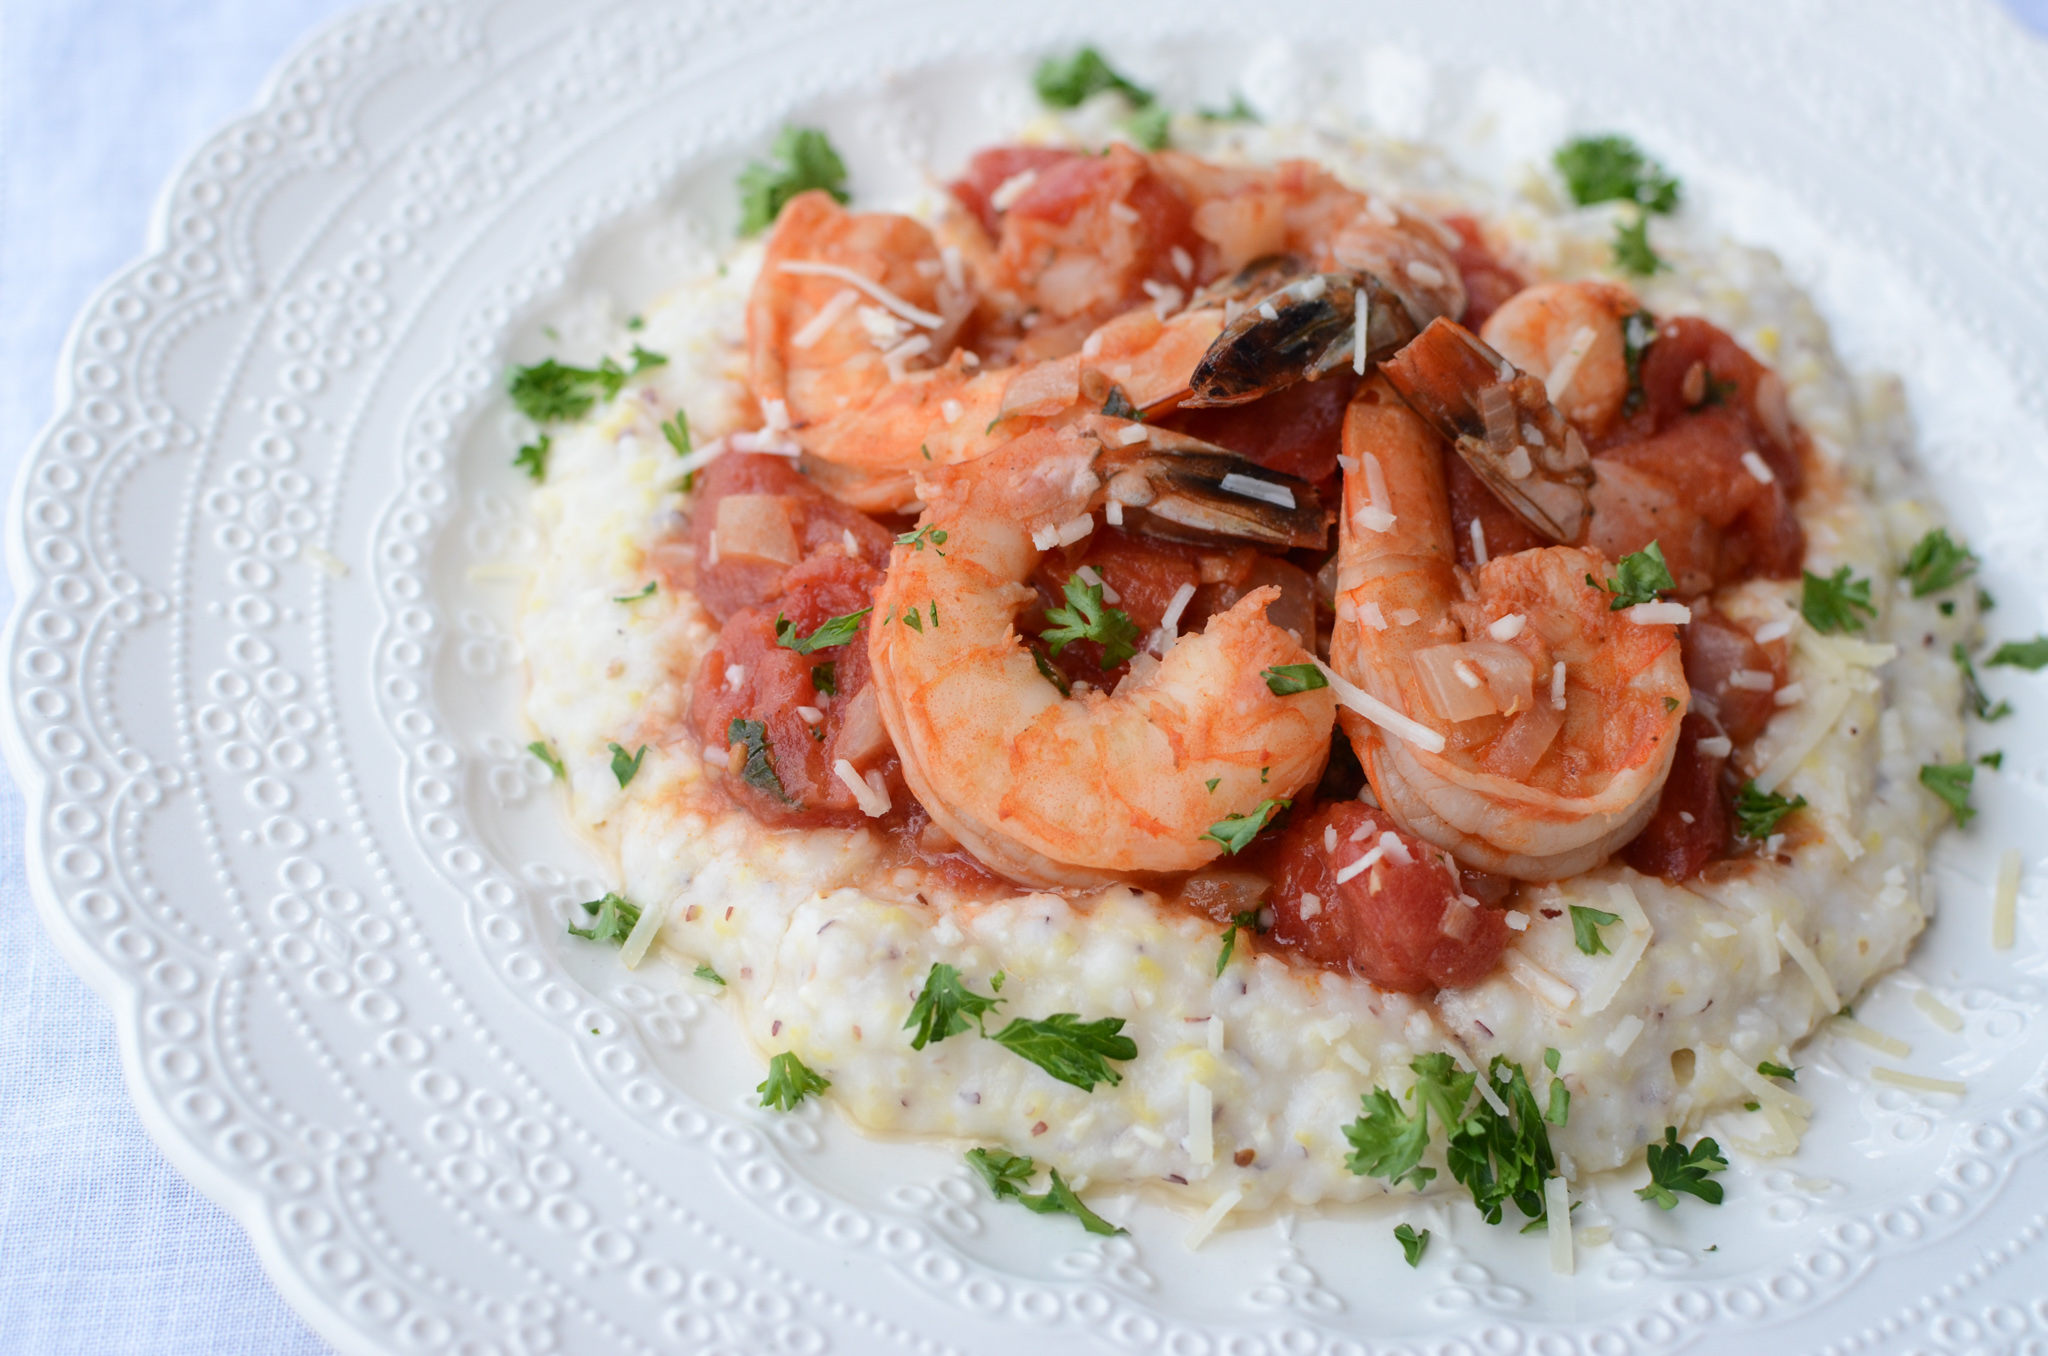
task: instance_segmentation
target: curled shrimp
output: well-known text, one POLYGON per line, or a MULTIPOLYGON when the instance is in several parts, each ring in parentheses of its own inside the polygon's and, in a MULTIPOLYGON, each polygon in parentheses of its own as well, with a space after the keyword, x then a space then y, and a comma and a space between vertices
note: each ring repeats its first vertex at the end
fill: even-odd
POLYGON ((1327 755, 1335 707, 1327 687, 1279 695, 1263 675, 1271 669, 1314 663, 1300 641, 1265 619, 1277 588, 1255 589, 1197 633, 1159 641, 1160 656, 1141 653, 1115 691, 1062 692, 1018 633, 1014 619, 1038 597, 1026 584, 1047 546, 1087 531, 1104 501, 1186 492, 1172 454, 1121 446, 1113 420, 1038 429, 973 463, 936 470, 918 482, 927 506, 916 533, 896 547, 868 634, 874 689, 909 785, 934 819, 986 865, 1022 882, 1046 886, 1088 886, 1143 873, 1190 872, 1213 860, 1224 847, 1209 831, 1234 816, 1265 818, 1269 805, 1315 783, 1327 755))
POLYGON ((1609 578, 1609 563, 1596 551, 1553 545, 1500 557, 1469 573, 1458 566, 1438 432, 1378 376, 1362 384, 1345 417, 1346 468, 1331 665, 1381 706, 1379 724, 1347 709, 1342 718, 1380 802, 1406 829, 1448 850, 1467 866, 1528 880, 1562 879, 1590 868, 1633 837, 1652 814, 1673 758, 1689 695, 1674 627, 1657 612, 1610 611, 1608 594, 1587 583, 1609 578))
POLYGON ((1495 311, 1480 329, 1480 339, 1516 367, 1544 382, 1549 400, 1586 438, 1601 439, 1621 420, 1631 387, 1624 323, 1641 309, 1639 301, 1624 287, 1595 280, 1538 284, 1519 291, 1495 311))

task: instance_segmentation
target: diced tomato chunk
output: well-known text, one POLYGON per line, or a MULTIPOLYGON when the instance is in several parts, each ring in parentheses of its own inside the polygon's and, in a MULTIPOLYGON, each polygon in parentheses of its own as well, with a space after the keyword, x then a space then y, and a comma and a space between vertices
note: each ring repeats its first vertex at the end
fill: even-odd
POLYGON ((1711 718, 1735 745, 1745 745, 1756 739, 1777 709, 1773 690, 1785 680, 1781 664, 1743 628, 1719 614, 1696 606, 1691 623, 1679 629, 1685 674, 1694 695, 1694 710, 1711 718))
POLYGON ((999 146, 980 151, 970 160, 961 178, 949 185, 950 192, 964 208, 975 215, 992 239, 999 233, 1001 212, 992 201, 995 191, 1018 175, 1034 171, 1042 174, 1051 167, 1067 160, 1079 158, 1080 152, 1049 147, 999 146))
POLYGON ((1794 500, 1804 485, 1798 433, 1789 423, 1782 381, 1725 332, 1701 318, 1679 317, 1660 322, 1654 340, 1644 349, 1640 371, 1642 403, 1630 422, 1635 436, 1662 431, 1692 411, 1708 409, 1726 410, 1742 421, 1750 441, 1794 500))
POLYGON ((1492 973, 1509 938, 1503 911, 1473 902, 1463 892, 1459 873, 1441 850, 1399 830, 1388 816, 1356 801, 1344 801, 1296 818, 1283 832, 1274 850, 1276 884, 1271 898, 1274 920, 1265 940, 1320 965, 1361 975, 1382 990, 1416 992, 1473 985, 1492 973), (1379 848, 1389 832, 1400 850, 1387 849, 1371 867, 1339 885, 1338 871, 1379 848), (1325 846, 1334 834, 1335 850, 1325 846))
POLYGON ((1490 490, 1456 450, 1447 443, 1441 448, 1454 534, 1454 544, 1460 564, 1472 569, 1478 563, 1470 524, 1476 519, 1480 522, 1489 559, 1553 544, 1517 516, 1490 490))
POLYGON ((1311 482, 1320 482, 1336 471, 1345 411, 1359 380, 1347 367, 1315 381, 1299 381, 1261 398, 1238 406, 1177 411, 1159 421, 1166 426, 1237 453, 1267 468, 1311 482))
POLYGON ((1715 725, 1704 715, 1690 711, 1682 723, 1674 761, 1651 819, 1621 854, 1624 862, 1642 873, 1680 882, 1697 874, 1710 861, 1725 854, 1729 842, 1730 818, 1722 776, 1728 756, 1703 752, 1698 741, 1715 736, 1715 725))
MULTIPOLYGON (((1040 595, 1041 607, 1018 617, 1019 630, 1031 637, 1054 625, 1044 614, 1046 609, 1066 606, 1065 585, 1083 565, 1092 569, 1106 586, 1104 608, 1114 607, 1129 616, 1137 631, 1136 644, 1160 624, 1177 591, 1184 585, 1199 588, 1203 582, 1199 548, 1128 533, 1104 524, 1075 544, 1044 553, 1031 582, 1040 595), (1119 601, 1107 601, 1112 593, 1119 601)), ((1127 660, 1103 669, 1104 646, 1088 639, 1065 644, 1058 656, 1050 656, 1048 645, 1040 647, 1070 682, 1084 680, 1103 688, 1114 686, 1128 668, 1127 660)))
POLYGON ((1804 553, 1804 538, 1782 479, 1760 480, 1744 455, 1758 450, 1758 439, 1739 414, 1727 409, 1710 408, 1678 415, 1659 431, 1631 441, 1605 444, 1596 454, 1601 462, 1624 465, 1671 486, 1679 503, 1719 533, 1711 573, 1715 583, 1726 583, 1752 577, 1788 578, 1797 575, 1804 553))

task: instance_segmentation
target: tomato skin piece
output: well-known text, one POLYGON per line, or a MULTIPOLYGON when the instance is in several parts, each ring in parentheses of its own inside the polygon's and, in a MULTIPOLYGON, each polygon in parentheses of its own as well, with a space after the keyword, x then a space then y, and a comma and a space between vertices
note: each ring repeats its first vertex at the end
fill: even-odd
POLYGON ((1508 931, 1502 910, 1462 902, 1461 876, 1438 849, 1401 831, 1388 816, 1357 801, 1334 802, 1288 825, 1274 851, 1273 924, 1263 941, 1318 965, 1359 975, 1385 991, 1413 993, 1474 985, 1491 974, 1508 942, 1508 931), (1340 868, 1366 854, 1391 830, 1413 859, 1406 866, 1387 859, 1341 885, 1335 879, 1340 868), (1445 934, 1446 913, 1461 910, 1461 937, 1445 934), (1315 894, 1318 904, 1309 917, 1303 917, 1303 894, 1315 894), (1335 830, 1336 851, 1325 848, 1325 829, 1335 830), (1363 828, 1367 837, 1354 843, 1351 836, 1363 828))
POLYGON ((1689 712, 1682 723, 1677 750, 1655 811, 1643 830, 1622 850, 1621 859, 1637 871, 1676 882, 1694 877, 1711 861, 1727 853, 1731 824, 1724 782, 1727 755, 1711 756, 1698 749, 1699 741, 1717 733, 1712 722, 1701 714, 1689 712))
POLYGON ((1717 613, 1695 607, 1693 621, 1679 630, 1687 683, 1693 689, 1695 710, 1712 718, 1736 746, 1746 745, 1758 736, 1778 709, 1771 690, 1757 690, 1733 686, 1729 679, 1739 671, 1771 673, 1776 687, 1785 681, 1782 661, 1773 657, 1771 649, 1757 643, 1749 632, 1717 613))
POLYGON ((1036 171, 1041 174, 1064 161, 1080 158, 1080 152, 1048 147, 998 146, 981 151, 971 158, 961 177, 948 186, 953 197, 978 220, 992 240, 1000 232, 1002 212, 993 203, 993 195, 1002 185, 1022 173, 1036 171))

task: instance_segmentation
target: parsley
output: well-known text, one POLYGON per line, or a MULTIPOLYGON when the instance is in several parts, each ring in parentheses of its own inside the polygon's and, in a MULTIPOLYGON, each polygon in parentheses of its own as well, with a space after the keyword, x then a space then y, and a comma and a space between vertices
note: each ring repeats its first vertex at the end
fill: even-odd
POLYGON ((588 412, 596 400, 589 387, 599 379, 597 371, 572 367, 548 359, 538 364, 514 369, 508 385, 508 393, 518 410, 536 423, 558 422, 577 418, 588 412))
POLYGON ((1615 267, 1633 276, 1648 278, 1658 272, 1669 270, 1669 265, 1655 251, 1648 239, 1648 216, 1639 214, 1631 222, 1617 223, 1611 247, 1615 267))
POLYGON ((1139 630, 1126 612, 1102 605, 1102 585, 1084 584, 1076 574, 1063 585, 1068 606, 1047 609, 1046 618, 1055 625, 1041 632, 1040 639, 1048 643, 1052 655, 1056 657, 1069 642, 1083 639, 1097 642, 1105 648, 1100 667, 1108 671, 1135 654, 1139 630))
POLYGON ((1091 1092, 1097 1082, 1119 1085, 1122 1076, 1109 1067, 1108 1060, 1126 1061, 1137 1058, 1138 1050, 1131 1038, 1119 1035, 1125 1021, 1120 1018, 1103 1018, 1085 1024, 1073 1013, 1058 1013, 1041 1020, 1015 1018, 1002 1030, 989 1037, 1058 1080, 1091 1092))
POLYGON ((1570 905, 1569 909, 1576 947, 1586 955, 1612 954, 1597 929, 1620 922, 1619 915, 1584 906, 1570 905))
POLYGON ((871 606, 852 613, 833 616, 816 628, 809 636, 798 638, 795 627, 779 612, 774 626, 777 646, 791 650, 800 655, 808 655, 820 649, 844 645, 857 634, 861 621, 872 612, 871 606))
POLYGON ((836 661, 824 661, 812 667, 810 677, 814 688, 818 693, 829 696, 839 695, 836 684, 836 661))
POLYGON ((1279 696, 1290 695, 1328 687, 1327 680, 1318 666, 1312 663, 1269 667, 1261 673, 1272 693, 1279 696))
POLYGON ((1627 137, 1611 135, 1573 139, 1554 153, 1553 162, 1565 180, 1574 201, 1581 207, 1612 200, 1631 201, 1651 213, 1669 213, 1677 206, 1680 194, 1679 182, 1645 154, 1627 137))
POLYGON ((2002 699, 1993 705, 1981 686, 1974 668, 1962 643, 1954 643, 1952 647, 1952 655, 1961 672, 1966 706, 1979 719, 1989 723, 2012 713, 2011 705, 2002 699))
MULTIPOLYGON (((1342 1130, 1352 1147, 1344 1162, 1355 1175, 1383 1177, 1394 1187, 1411 1180, 1419 1191, 1437 1175, 1435 1169, 1418 1165, 1428 1142, 1428 1101, 1420 1103, 1410 1116, 1383 1087, 1362 1096, 1362 1115, 1342 1130)), ((1469 1088, 1472 1074, 1463 1075, 1469 1088)))
POLYGON ((1276 811, 1291 806, 1291 798, 1263 800, 1250 815, 1231 815, 1211 825, 1201 838, 1220 843, 1228 855, 1235 855, 1248 846, 1269 821, 1276 811))
POLYGON ((745 720, 735 717, 728 723, 727 744, 739 743, 744 746, 747 756, 740 770, 742 779, 750 785, 787 805, 796 806, 796 802, 787 795, 770 758, 765 722, 745 720))
POLYGON ((1198 109, 1199 116, 1206 120, 1214 122, 1242 122, 1259 124, 1262 120, 1258 114, 1247 102, 1241 92, 1233 92, 1230 106, 1222 109, 1198 109))
POLYGON ((1902 573, 1911 583, 1913 597, 1922 597, 1949 588, 1974 574, 1980 562, 1968 548, 1954 542, 1943 527, 1927 532, 1912 548, 1902 568, 1902 573))
POLYGON ((634 603, 653 596, 657 591, 657 581, 649 581, 641 590, 633 594, 613 597, 614 603, 627 604, 634 603))
POLYGON ((1552 1073, 1548 1096, 1548 1105, 1542 1118, 1552 1124, 1563 1126, 1568 1120, 1571 1093, 1558 1071, 1561 1059, 1561 1052, 1554 1047, 1545 1049, 1544 1058, 1545 1067, 1552 1073))
POLYGON ((1980 756, 1977 760, 1978 764, 1990 767, 1994 770, 2000 770, 2002 766, 2003 750, 1997 750, 1980 756))
POLYGON ((566 780, 566 769, 561 759, 548 744, 542 741, 534 741, 527 746, 528 751, 549 768, 553 778, 566 780))
POLYGON ((636 332, 642 330, 645 324, 644 317, 636 314, 628 319, 625 326, 627 330, 636 332))
POLYGON ((928 539, 939 556, 944 557, 946 553, 938 548, 943 546, 948 540, 948 533, 943 529, 929 524, 914 531, 900 534, 895 538, 896 544, 910 547, 913 550, 921 551, 928 539))
POLYGON ((1617 565, 1615 575, 1603 586, 1589 574, 1585 576, 1589 587, 1614 595, 1609 606, 1611 612, 1656 600, 1660 592, 1676 587, 1658 542, 1653 540, 1641 551, 1624 556, 1617 565))
POLYGON ((1788 814, 1806 805, 1803 796, 1787 799, 1782 793, 1758 791, 1753 780, 1744 783, 1736 795, 1733 805, 1739 836, 1760 841, 1769 837, 1788 814))
POLYGON ((1678 1204, 1676 1192, 1686 1192, 1710 1204, 1721 1204, 1724 1192, 1721 1184, 1708 1180, 1708 1174, 1725 1170, 1729 1164, 1721 1157, 1718 1144, 1710 1137, 1703 1137, 1689 1150, 1678 1141, 1676 1127, 1667 1127, 1664 1142, 1650 1144, 1646 1150, 1651 1182, 1634 1193, 1641 1199, 1655 1203, 1665 1210, 1673 1209, 1678 1204))
POLYGON ((1657 329, 1655 318, 1648 311, 1639 309, 1624 320, 1623 330, 1625 349, 1625 363, 1628 376, 1628 392, 1624 408, 1626 413, 1633 414, 1641 405, 1645 397, 1642 385, 1641 364, 1644 351, 1656 339, 1657 329))
POLYGON ((762 1107, 791 1112, 808 1095, 820 1094, 831 1086, 830 1080, 808 1068, 794 1052, 784 1052, 771 1058, 767 1079, 756 1087, 762 1107))
POLYGON ((955 967, 935 962, 929 972, 923 990, 913 1006, 903 1028, 917 1032, 911 1041, 912 1049, 921 1050, 925 1045, 968 1030, 970 1017, 979 1026, 986 1014, 1005 1000, 975 994, 966 987, 955 967))
POLYGON ((845 165, 823 132, 814 128, 784 127, 778 135, 767 162, 752 161, 738 178, 741 206, 740 235, 751 237, 770 226, 790 199, 807 190, 822 189, 843 205, 848 201, 845 165))
POLYGON ((692 450, 692 442, 686 412, 679 408, 671 420, 660 425, 660 429, 665 439, 678 455, 688 455, 692 450))
POLYGON ((1006 971, 999 970, 990 977, 991 990, 1000 993, 1006 978, 1006 971))
POLYGON ((1205 784, 1209 793, 1213 794, 1216 788, 1220 783, 1221 777, 1207 779, 1205 784))
POLYGON ((1418 1233, 1411 1225, 1404 1223, 1394 1229, 1394 1236, 1401 1246, 1405 1260, 1412 1267, 1418 1267, 1421 1259, 1427 1247, 1431 1234, 1427 1228, 1418 1233))
POLYGON ((1996 607, 1996 600, 1987 590, 1980 586, 1977 590, 1977 601, 1980 612, 1992 610, 1996 607))
POLYGON ((2036 672, 2048 664, 2048 636, 2038 636, 2030 640, 2002 643, 1987 662, 1987 666, 2013 666, 2036 672))
MULTIPOLYGON (((1499 1224, 1503 1205, 1511 1200, 1534 1227, 1546 1218, 1542 1183, 1557 1171, 1541 1113, 1522 1068, 1496 1055, 1485 1073, 1507 1110, 1505 1115, 1482 1098, 1458 1119, 1444 1117, 1447 1128, 1446 1161, 1451 1177, 1467 1188, 1488 1223, 1499 1224)), ((1452 1066, 1448 1054, 1422 1057, 1435 1062, 1436 1077, 1447 1075, 1452 1066)))
POLYGON ((923 634, 924 626, 920 612, 913 606, 906 609, 901 618, 903 624, 919 634, 923 634))
POLYGON ((1734 380, 1722 380, 1710 374, 1706 374, 1705 387, 1701 402, 1703 407, 1715 407, 1725 405, 1736 397, 1740 389, 1740 383, 1734 380))
POLYGON ((611 768, 622 790, 633 780, 641 766, 647 747, 644 743, 636 752, 629 756, 621 745, 616 742, 610 742, 608 746, 612 754, 611 768))
POLYGON ((1815 630, 1824 634, 1862 631, 1866 623, 1854 613, 1859 612, 1874 618, 1876 611, 1871 599, 1871 580, 1865 579, 1851 580, 1851 568, 1845 564, 1826 579, 1803 570, 1802 616, 1815 630))
POLYGON ((521 446, 511 464, 525 471, 532 480, 538 483, 544 480, 552 441, 550 436, 544 433, 535 441, 521 446))
POLYGON ((1145 150, 1158 151, 1166 149, 1170 143, 1170 128, 1171 112, 1164 104, 1152 103, 1138 110, 1128 121, 1127 128, 1134 142, 1145 150))
POLYGON ((1666 712, 1675 711, 1680 704, 1679 699, 1667 696, 1663 699, 1666 712))
POLYGON ((1127 1231, 1110 1224, 1088 1208, 1054 1168, 1050 1170, 1050 1190, 1040 1195, 1029 1195, 1023 1189, 1035 1172, 1037 1166, 1030 1157, 1009 1154, 1005 1151, 976 1148, 966 1154, 966 1161, 986 1183, 997 1200, 1014 1200, 1038 1214, 1064 1213, 1074 1215, 1088 1232, 1101 1235, 1121 1234, 1127 1231))
POLYGON ((1090 97, 1105 90, 1113 90, 1122 95, 1136 108, 1142 108, 1154 102, 1154 94, 1121 76, 1093 47, 1084 47, 1068 58, 1048 58, 1040 63, 1032 81, 1039 97, 1049 108, 1073 109, 1090 97))
POLYGON ((1063 698, 1071 696, 1071 685, 1062 672, 1052 665, 1043 653, 1035 646, 1027 646, 1040 674, 1056 687, 1063 698))
POLYGON ((598 900, 583 902, 579 908, 596 920, 591 927, 582 929, 570 924, 568 931, 571 935, 594 941, 605 941, 622 944, 640 920, 641 910, 616 893, 608 893, 598 900))
POLYGON ((1956 764, 1936 765, 1923 765, 1919 771, 1919 781, 1951 809, 1958 827, 1964 827, 1976 813, 1969 803, 1975 767, 1966 762, 1956 764))
POLYGON ((1143 414, 1132 404, 1121 385, 1112 386, 1101 411, 1104 416, 1142 423, 1143 414))
POLYGON ((635 375, 653 368, 666 365, 669 361, 668 356, 650 351, 635 342, 630 351, 629 356, 634 362, 628 375, 635 375))
POLYGON ((721 987, 725 987, 727 982, 707 963, 699 963, 694 970, 694 976, 698 979, 712 983, 721 987))
POLYGON ((1768 1077, 1780 1078, 1790 1081, 1796 1081, 1797 1069, 1769 1061, 1760 1061, 1756 1067, 1758 1074, 1768 1077))
POLYGON ((1232 914, 1230 922, 1222 934, 1222 943, 1214 974, 1220 978, 1234 953, 1238 931, 1242 929, 1258 932, 1263 931, 1258 925, 1259 908, 1232 914))

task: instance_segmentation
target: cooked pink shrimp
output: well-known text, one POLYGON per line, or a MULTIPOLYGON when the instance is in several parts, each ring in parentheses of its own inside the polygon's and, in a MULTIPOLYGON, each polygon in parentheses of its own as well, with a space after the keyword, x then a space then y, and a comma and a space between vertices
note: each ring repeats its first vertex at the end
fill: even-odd
POLYGON ((1609 611, 1609 595, 1589 586, 1586 578, 1608 579, 1610 565, 1599 553, 1565 545, 1533 549, 1492 560, 1473 573, 1458 567, 1442 465, 1443 439, 1382 377, 1364 382, 1347 413, 1343 440, 1347 458, 1331 665, 1367 696, 1372 720, 1349 708, 1341 716, 1381 804, 1412 832, 1447 849, 1468 866, 1529 880, 1561 879, 1591 868, 1632 837, 1654 811, 1689 697, 1674 629, 1662 611, 1609 611))
MULTIPOLYGON (((1266 816, 1265 801, 1292 797, 1321 774, 1335 710, 1327 687, 1277 695, 1264 675, 1271 669, 1314 663, 1301 644, 1264 617, 1278 590, 1257 588, 1197 633, 1171 640, 1157 660, 1142 652, 1115 691, 1063 694, 1016 630, 1015 617, 1038 599, 1026 584, 1047 545, 1085 533, 1103 501, 1154 502, 1147 474, 1162 459, 1145 448, 1116 448, 1119 422, 1090 420, 1034 431, 973 463, 937 469, 917 481, 927 506, 916 538, 896 547, 868 634, 874 689, 909 785, 933 819, 986 865, 1019 881, 1044 886, 1089 886, 1143 873, 1190 872, 1213 860, 1223 847, 1208 831, 1232 817, 1266 816)), ((1159 465, 1161 485, 1178 474, 1159 465)))
POLYGON ((1602 438, 1621 419, 1630 388, 1624 323, 1641 305, 1626 288, 1607 282, 1576 281, 1533 285, 1514 295, 1490 316, 1480 330, 1480 338, 1513 365, 1544 382, 1551 401, 1587 440, 1602 438))

